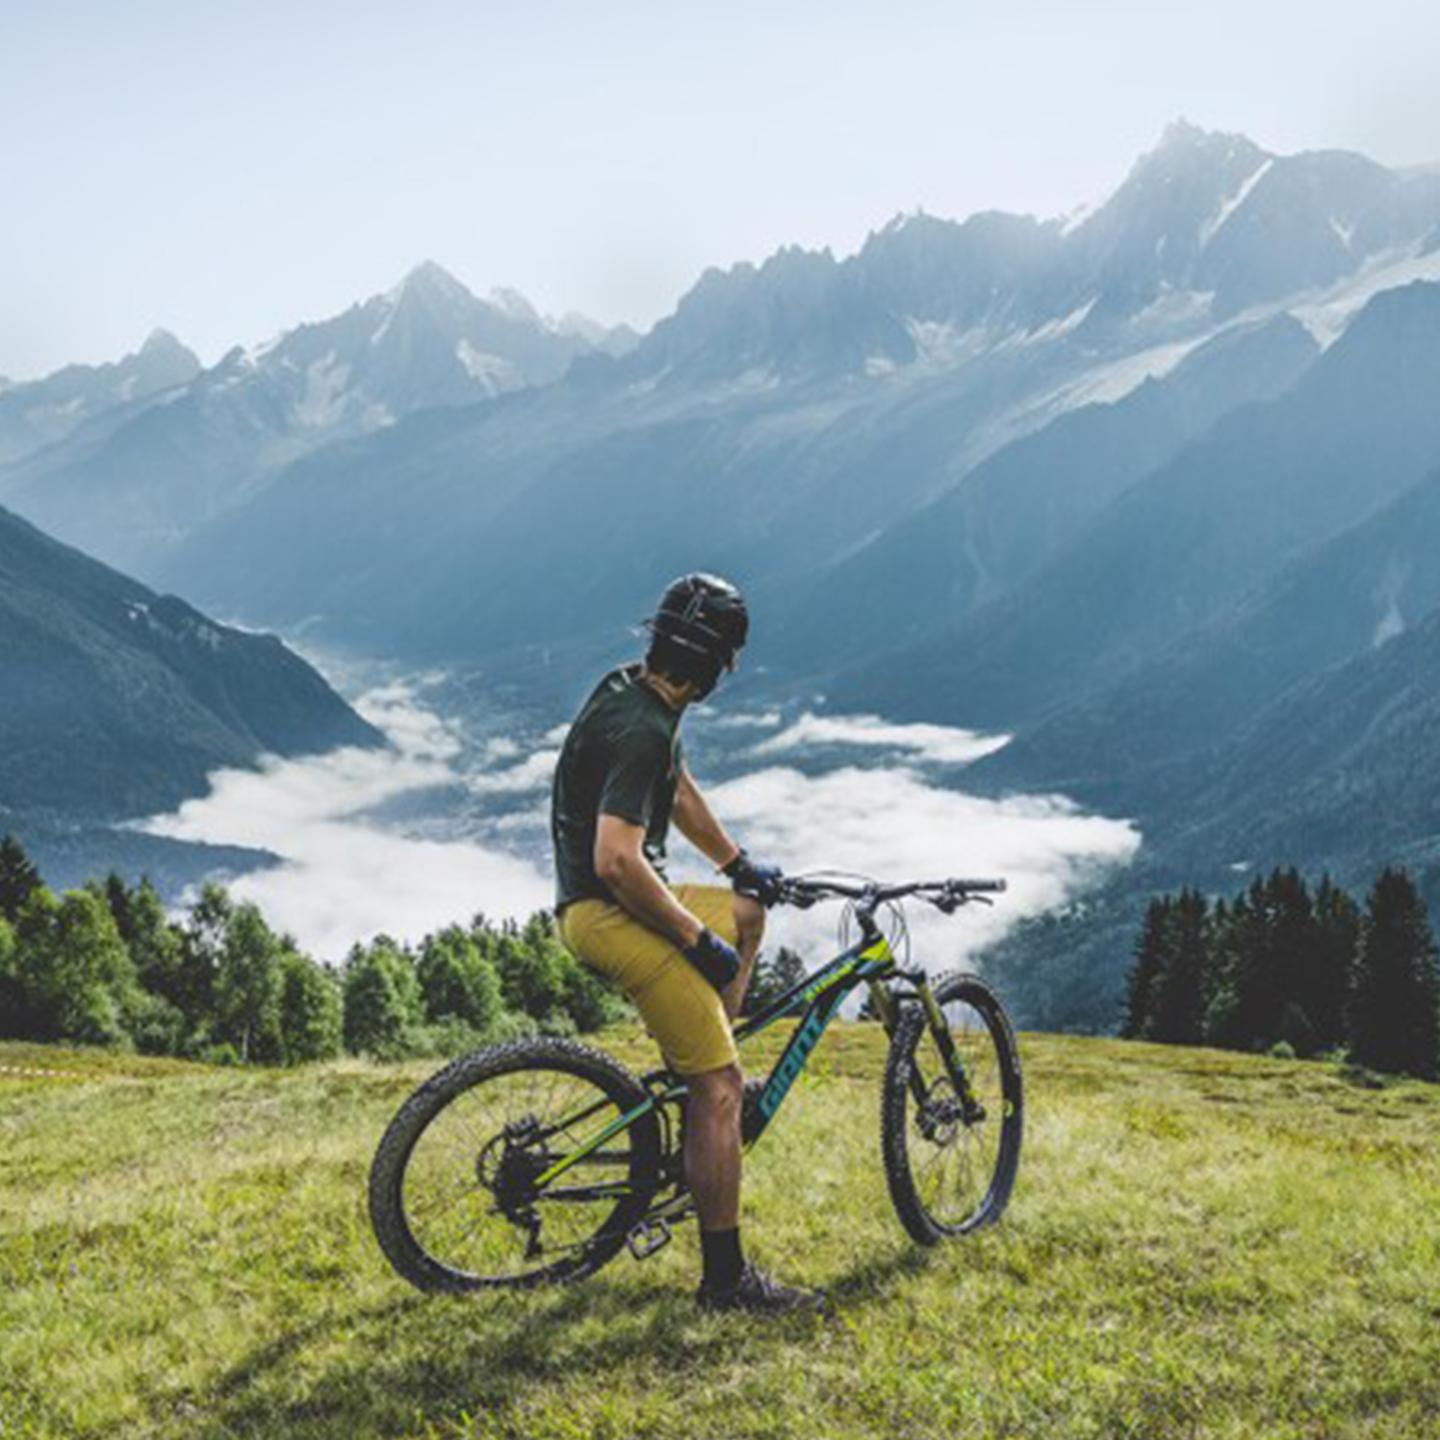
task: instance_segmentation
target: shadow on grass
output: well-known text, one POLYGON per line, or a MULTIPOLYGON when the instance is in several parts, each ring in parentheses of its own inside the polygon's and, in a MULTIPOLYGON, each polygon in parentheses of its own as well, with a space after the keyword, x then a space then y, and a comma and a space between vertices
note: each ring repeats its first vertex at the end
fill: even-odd
POLYGON ((695 1307, 688 1283, 621 1271, 569 1288, 515 1295, 502 1292, 468 1297, 404 1297, 365 1309, 336 1311, 283 1332, 243 1357, 202 1393, 167 1402, 155 1419, 166 1432, 206 1440, 239 1436, 346 1437, 415 1435, 427 1423, 446 1433, 484 1415, 504 1417, 547 1386, 576 1382, 599 1401, 628 1369, 642 1385, 681 1372, 701 1384, 710 1372, 733 1369, 741 1349, 750 1354, 815 1338, 873 1303, 887 1299, 906 1276, 917 1274, 929 1264, 929 1253, 904 1244, 855 1265, 828 1286, 835 1313, 830 1317, 798 1316, 769 1321, 702 1315, 695 1307))

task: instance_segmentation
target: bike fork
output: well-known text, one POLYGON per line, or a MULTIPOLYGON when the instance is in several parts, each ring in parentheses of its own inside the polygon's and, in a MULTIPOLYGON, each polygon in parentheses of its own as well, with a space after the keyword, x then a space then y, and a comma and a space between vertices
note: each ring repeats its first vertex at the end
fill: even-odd
MULTIPOLYGON (((926 976, 922 975, 913 981, 916 993, 925 1011, 927 1021, 948 1076, 962 1102, 967 1116, 979 1106, 963 1063, 955 1047, 952 1035, 926 976)), ((918 1105, 924 1105, 929 1098, 918 1068, 912 1064, 909 1079, 909 1087, 918 1105)))

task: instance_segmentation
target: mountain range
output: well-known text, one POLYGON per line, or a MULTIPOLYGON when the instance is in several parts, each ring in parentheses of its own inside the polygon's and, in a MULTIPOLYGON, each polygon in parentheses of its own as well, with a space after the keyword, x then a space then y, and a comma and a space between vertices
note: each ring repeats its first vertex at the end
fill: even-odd
POLYGON ((385 738, 353 711, 316 671, 271 635, 248 633, 216 623, 173 595, 161 596, 0 510, 0 789, 0 830, 20 828, 36 857, 45 862, 52 879, 77 878, 74 862, 141 852, 173 870, 179 846, 107 829, 108 824, 168 809, 207 789, 209 773, 220 766, 250 766, 260 754, 301 755, 342 745, 381 746, 385 738))
POLYGON ((634 646, 630 628, 674 572, 704 567, 735 576, 754 596, 754 643, 733 695, 1002 729, 1014 740, 967 772, 978 790, 1052 789, 1138 821, 1147 841, 1134 868, 1047 935, 1028 929, 996 963, 1018 980, 1027 1019, 1102 1025, 1117 993, 1137 898, 1149 885, 1229 885, 1238 866, 1332 865, 1347 881, 1394 857, 1411 862, 1431 899, 1440 898, 1432 724, 1440 667, 1440 173, 1391 170, 1347 151, 1274 155, 1245 138, 1176 123, 1100 206, 1067 218, 897 216, 848 257, 794 248, 706 274, 646 336, 547 322, 513 295, 481 301, 435 266, 423 266, 391 293, 173 383, 88 412, 0 470, 0 500, 59 535, 206 609, 362 654, 417 665, 462 665, 572 701, 587 669, 634 646))
POLYGON ((115 362, 92 366, 72 364, 42 379, 18 384, 0 379, 0 464, 8 463, 66 438, 99 414, 139 409, 196 378, 202 368, 197 357, 166 330, 155 330, 138 351, 115 362))
MULTIPOLYGON (((557 323, 544 318, 515 291, 500 291, 482 301, 438 265, 426 261, 391 289, 324 321, 302 324, 253 349, 235 346, 212 368, 173 362, 163 387, 148 378, 158 369, 155 337, 136 358, 86 374, 90 391, 112 370, 131 399, 150 402, 76 412, 67 428, 51 421, 49 445, 10 443, 11 462, 0 474, 0 499, 56 535, 122 568, 143 571, 173 543, 216 512, 234 507, 286 465, 319 446, 381 429, 419 409, 456 406, 556 379, 580 355, 622 353, 634 337, 622 327, 610 332, 575 315, 557 323), (140 361, 148 361, 147 384, 135 376, 140 361)), ((0 394, 0 424, 12 399, 18 416, 40 412, 18 407, 29 393, 69 395, 68 370, 46 380, 0 394)))
MULTIPOLYGON (((710 273, 628 354, 583 356, 561 380, 441 414, 431 410, 374 435, 317 449, 166 547, 136 558, 138 573, 227 611, 285 627, 306 622, 330 643, 426 659, 473 659, 621 642, 622 620, 643 612, 658 576, 694 562, 741 575, 784 614, 766 662, 786 674, 812 657, 787 637, 812 634, 805 596, 828 597, 869 566, 914 572, 906 538, 941 521, 976 573, 949 599, 926 593, 882 607, 890 631, 941 636, 977 602, 993 599, 1078 525, 1109 505, 1148 465, 1143 446, 1110 467, 1047 426, 1093 406, 1112 406, 1209 349, 1212 394, 1172 436, 1196 444, 1207 427, 1296 377, 1309 351, 1330 347, 1371 298, 1420 275, 1440 276, 1440 253, 1426 247, 1440 220, 1440 186, 1433 177, 1400 177, 1348 154, 1269 157, 1244 139, 1173 127, 1102 208, 1078 224, 985 214, 957 224, 917 215, 884 226, 851 258, 786 249, 763 264, 710 273), (1034 501, 978 525, 1009 534, 957 536, 949 520, 984 497, 986 475, 1034 501), (1045 463, 1045 444, 1075 455, 1064 471, 1045 463), (1243 384, 1244 357, 1275 378, 1243 384), (1227 389, 1227 345, 1238 373, 1227 389)), ((1176 376, 1175 398, 1200 378, 1176 376)))

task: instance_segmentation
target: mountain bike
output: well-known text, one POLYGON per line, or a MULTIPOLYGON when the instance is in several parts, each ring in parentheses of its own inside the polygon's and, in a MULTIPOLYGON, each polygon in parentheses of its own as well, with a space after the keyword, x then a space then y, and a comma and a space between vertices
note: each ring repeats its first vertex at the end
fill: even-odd
MULTIPOLYGON (((401 1106, 379 1144, 369 1176, 369 1213, 382 1250, 400 1276, 425 1292, 525 1287, 584 1279, 627 1248, 637 1260, 656 1253, 693 1209, 682 1171, 685 1081, 664 1067, 638 1077, 599 1049, 572 1040, 540 1037, 485 1048, 458 1058, 419 1087, 401 1106)), ((960 972, 934 977, 908 963, 901 899, 922 899, 947 914, 1005 889, 1004 880, 948 880, 888 885, 811 877, 786 878, 781 901, 804 908, 828 898, 845 900, 847 932, 859 935, 830 961, 734 1028, 739 1045, 786 1018, 798 1021, 764 1082, 747 1084, 741 1136, 748 1149, 762 1138, 848 994, 865 984, 889 1040, 881 1103, 881 1148, 891 1201, 906 1232, 921 1246, 964 1235, 999 1220, 1016 1181, 1023 1131, 1022 1077, 1015 1037, 1000 1002, 980 979, 960 972), (879 915, 893 920, 887 935, 879 915)))

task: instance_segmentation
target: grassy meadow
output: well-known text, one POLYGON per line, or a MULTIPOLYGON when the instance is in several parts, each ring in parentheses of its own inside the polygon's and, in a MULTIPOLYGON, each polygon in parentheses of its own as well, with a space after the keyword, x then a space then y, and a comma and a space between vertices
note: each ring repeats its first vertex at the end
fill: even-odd
MULTIPOLYGON (((1440 1434, 1440 1087, 1409 1083, 1367 1090, 1324 1065, 1091 1039, 1022 1035, 1029 1123, 1019 1185, 1003 1226, 930 1253, 914 1249, 891 1214, 878 1156, 878 1110, 883 1037, 876 1026, 843 1023, 834 1030, 750 1164, 745 1225, 752 1254, 779 1273, 829 1288, 836 1313, 771 1322, 699 1315, 690 1299, 698 1261, 693 1226, 643 1265, 626 1256, 580 1287, 525 1296, 434 1298, 414 1294, 386 1269, 367 1227, 363 1185, 374 1144, 393 1109, 433 1064, 372 1065, 352 1060, 290 1072, 232 1070, 0 1044, 0 1437, 505 1437, 973 1437, 1434 1437, 1440 1434)), ((602 1038, 632 1063, 649 1061, 643 1036, 627 1027, 602 1038)))

